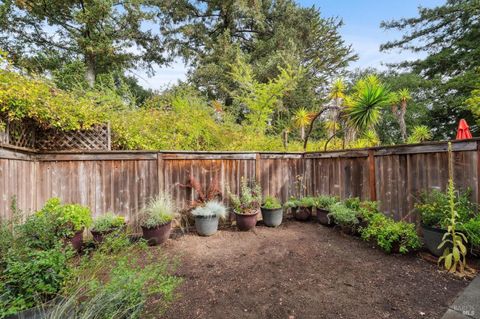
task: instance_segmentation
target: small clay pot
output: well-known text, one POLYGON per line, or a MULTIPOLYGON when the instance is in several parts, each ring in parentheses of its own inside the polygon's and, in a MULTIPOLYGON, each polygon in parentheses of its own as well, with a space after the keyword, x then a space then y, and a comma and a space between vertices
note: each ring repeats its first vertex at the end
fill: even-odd
POLYGON ((329 211, 322 208, 316 208, 316 212, 317 220, 320 224, 331 227, 334 226, 333 218, 328 217, 329 211))
POLYGON ((294 218, 299 221, 306 221, 310 219, 312 215, 312 207, 296 207, 292 209, 292 210, 294 218))
POLYGON ((239 214, 235 212, 237 228, 241 231, 247 231, 254 228, 256 226, 257 218, 259 212, 258 210, 253 214, 239 214))
POLYGON ((171 220, 170 222, 151 228, 149 228, 142 226, 142 230, 144 239, 150 244, 148 245, 159 245, 167 241, 170 235, 171 231, 171 220))
POLYGON ((265 225, 269 227, 275 227, 279 226, 282 222, 283 216, 283 208, 273 209, 271 209, 261 208, 262 218, 265 225))

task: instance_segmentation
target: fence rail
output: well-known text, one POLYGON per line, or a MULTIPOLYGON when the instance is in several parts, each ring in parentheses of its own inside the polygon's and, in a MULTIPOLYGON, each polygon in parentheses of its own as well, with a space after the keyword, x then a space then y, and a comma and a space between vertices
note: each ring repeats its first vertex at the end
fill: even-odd
MULTIPOLYGON (((277 196, 284 201, 297 193, 296 181, 302 180, 305 193, 309 195, 330 194, 344 198, 355 196, 379 201, 382 210, 396 219, 414 219, 410 213, 421 192, 432 188, 445 189, 448 179, 448 158, 446 141, 426 144, 326 152, 294 153, 216 152, 128 151, 38 152, 26 149, 0 145, 0 218, 11 218, 10 203, 12 196, 16 196, 19 208, 28 212, 38 210, 49 197, 58 197, 67 202, 75 202, 89 206, 96 216, 111 210, 135 222, 139 212, 149 198, 153 197, 163 190, 171 192, 179 208, 185 208, 196 195, 194 191, 181 185, 186 184, 191 174, 205 186, 217 179, 222 193, 226 194, 228 188, 233 192, 238 192, 241 178, 257 179, 262 186, 265 195, 277 196)), ((454 142, 454 180, 460 190, 471 189, 473 201, 479 202, 480 140, 454 142)))

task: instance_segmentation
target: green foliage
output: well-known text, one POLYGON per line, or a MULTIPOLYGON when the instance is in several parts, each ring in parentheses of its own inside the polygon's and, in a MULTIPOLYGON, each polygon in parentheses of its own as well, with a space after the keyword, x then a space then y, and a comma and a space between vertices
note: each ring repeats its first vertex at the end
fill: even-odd
POLYGON ((108 237, 98 250, 82 259, 79 266, 74 269, 71 279, 66 285, 62 294, 64 298, 62 302, 56 304, 49 312, 48 318, 57 319, 69 317, 82 318, 141 318, 161 315, 162 311, 174 299, 174 289, 182 282, 179 278, 169 275, 175 265, 169 262, 166 258, 151 251, 143 241, 131 245, 127 236, 123 234, 115 237, 108 237), (156 301, 151 303, 146 307, 147 301, 154 297, 156 301))
POLYGON ((362 227, 360 231, 363 240, 375 240, 378 246, 388 253, 391 253, 393 248, 397 249, 400 253, 404 254, 412 250, 420 248, 421 244, 415 228, 415 224, 403 222, 405 221, 396 222, 392 219, 387 217, 381 213, 374 213, 369 215, 367 221, 369 226, 365 227, 362 227))
POLYGON ((399 66, 409 68, 416 74, 420 75, 424 80, 421 86, 423 98, 430 106, 426 120, 429 127, 435 128, 432 132, 435 138, 451 138, 456 129, 457 122, 450 119, 465 118, 469 123, 473 122, 472 113, 464 107, 464 103, 474 88, 477 81, 477 69, 480 65, 480 52, 478 48, 478 39, 480 32, 478 17, 480 10, 480 3, 476 1, 468 1, 448 0, 439 5, 432 8, 419 7, 417 17, 405 18, 392 21, 382 22, 382 27, 388 30, 404 31, 402 38, 382 45, 382 50, 397 49, 426 53, 424 58, 403 62, 399 66))
MULTIPOLYGON (((100 97, 93 94, 88 95, 62 91, 56 88, 45 80, 37 77, 30 77, 24 76, 10 70, 0 69, 0 115, 1 115, 12 121, 19 121, 25 119, 33 119, 41 126, 45 128, 54 128, 69 131, 67 130, 89 129, 92 125, 102 123, 107 120, 107 112, 108 106, 104 104, 99 104, 95 99, 100 97)), ((5 62, 0 59, 0 63, 5 62)))
POLYGON ((102 232, 106 232, 112 230, 118 229, 124 226, 125 226, 125 217, 116 215, 111 212, 108 212, 93 220, 92 229, 92 231, 102 232))
POLYGON ((330 206, 338 202, 339 202, 339 198, 335 196, 332 196, 322 195, 315 198, 315 207, 327 210, 331 207, 330 206))
POLYGON ((430 128, 425 125, 418 125, 413 128, 411 134, 408 138, 407 142, 410 143, 419 143, 430 140, 432 139, 432 135, 430 129, 430 128))
POLYGON ((293 198, 285 202, 284 206, 288 208, 294 208, 299 207, 310 208, 315 206, 316 202, 316 198, 314 197, 302 197, 297 199, 293 198))
POLYGON ((207 202, 204 206, 199 206, 195 208, 192 212, 192 215, 197 216, 215 216, 220 219, 224 219, 226 218, 228 213, 227 209, 223 203, 217 200, 212 200, 207 202))
POLYGON ((341 226, 351 228, 355 227, 359 222, 356 211, 352 208, 350 208, 345 204, 341 202, 333 203, 329 208, 329 212, 328 217, 333 219, 335 223, 341 226))
POLYGON ((465 234, 468 240, 468 241, 472 247, 479 248, 480 246, 480 215, 476 215, 476 216, 463 223, 459 225, 457 225, 459 231, 465 234))
MULTIPOLYGON (((446 229, 450 218, 449 199, 448 189, 445 193, 435 189, 434 189, 429 192, 423 193, 420 198, 420 202, 415 204, 415 209, 420 215, 423 224, 427 226, 446 229)), ((458 215, 456 220, 460 222, 465 222, 472 217, 476 209, 476 205, 470 201, 470 190, 462 193, 455 191, 454 194, 454 201, 455 209, 458 215)))
POLYGON ((89 208, 76 204, 62 204, 59 198, 52 198, 47 201, 42 209, 36 213, 36 217, 52 220, 57 226, 57 233, 68 237, 74 233, 90 226, 92 222, 91 212, 89 208))
POLYGON ((239 214, 253 214, 257 213, 261 205, 262 201, 262 193, 261 186, 255 181, 252 182, 250 187, 247 179, 242 177, 240 195, 232 194, 228 188, 228 195, 230 199, 232 205, 235 212, 239 214))
POLYGON ((166 193, 162 193, 156 197, 150 200, 147 205, 143 210, 141 216, 141 226, 148 228, 154 228, 172 221, 175 215, 175 205, 172 198, 170 194, 166 193))
POLYGON ((262 208, 269 209, 278 209, 282 208, 282 204, 281 204, 279 199, 275 197, 271 196, 266 196, 263 202, 262 207, 262 208))

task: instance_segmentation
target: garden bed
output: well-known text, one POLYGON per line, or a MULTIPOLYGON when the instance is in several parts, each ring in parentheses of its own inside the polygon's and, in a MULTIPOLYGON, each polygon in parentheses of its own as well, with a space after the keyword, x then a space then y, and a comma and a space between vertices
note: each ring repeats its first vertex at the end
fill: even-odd
POLYGON ((459 279, 438 270, 437 266, 416 256, 390 255, 357 238, 344 235, 333 229, 316 224, 288 221, 278 228, 257 227, 253 232, 239 232, 233 229, 225 229, 210 237, 200 237, 193 233, 168 241, 163 250, 169 255, 179 257, 182 263, 176 274, 186 279, 178 291, 181 295, 167 311, 165 318, 440 318, 458 293, 468 285, 468 281, 459 279))

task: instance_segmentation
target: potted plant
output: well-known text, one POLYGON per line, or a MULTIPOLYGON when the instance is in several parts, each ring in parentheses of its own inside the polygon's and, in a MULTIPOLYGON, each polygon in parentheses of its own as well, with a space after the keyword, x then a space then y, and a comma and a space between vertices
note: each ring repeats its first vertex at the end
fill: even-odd
POLYGON ((280 202, 277 198, 271 196, 267 196, 264 201, 261 207, 262 218, 266 226, 271 227, 276 227, 280 225, 282 221, 283 217, 283 210, 282 206, 280 202))
POLYGON ((334 224, 332 219, 330 219, 328 215, 330 211, 329 210, 331 205, 339 201, 337 197, 331 196, 324 195, 317 197, 315 200, 315 204, 317 220, 320 224, 328 226, 333 226, 334 224))
POLYGON ((91 212, 89 208, 76 204, 68 204, 62 205, 62 204, 59 198, 51 198, 46 203, 42 209, 36 213, 39 216, 52 216, 56 224, 56 232, 59 237, 64 239, 65 242, 71 244, 76 251, 80 251, 83 243, 83 231, 90 226, 92 222, 91 212))
POLYGON ((207 202, 204 206, 199 206, 192 211, 192 214, 195 218, 195 225, 197 233, 202 236, 208 236, 212 235, 217 232, 218 228, 219 219, 225 219, 227 215, 227 210, 225 206, 222 202, 216 200, 212 200, 207 202))
MULTIPOLYGON (((438 257, 442 255, 443 251, 446 247, 438 248, 442 241, 443 236, 447 231, 449 219, 449 199, 447 193, 435 189, 427 193, 423 193, 420 198, 420 202, 415 205, 416 212, 419 214, 421 221, 421 228, 423 235, 425 245, 432 254, 438 257)), ((472 218, 473 213, 475 210, 475 205, 469 201, 469 191, 462 193, 456 193, 454 202, 458 215, 457 222, 460 225, 467 222, 472 218)))
POLYGON ((255 227, 257 221, 257 217, 259 212, 262 199, 261 188, 255 181, 251 187, 250 187, 245 179, 242 178, 241 185, 241 190, 240 195, 233 194, 228 192, 235 214, 237 227, 242 231, 247 231, 255 227))
POLYGON ((301 221, 305 221, 309 220, 312 215, 313 208, 315 205, 315 198, 313 197, 302 197, 298 199, 293 198, 286 202, 285 206, 292 209, 292 213, 295 219, 301 221))
POLYGON ((93 236, 95 242, 99 243, 103 242, 105 236, 122 229, 126 226, 125 217, 116 215, 111 212, 107 212, 107 213, 95 219, 93 222, 91 230, 90 230, 93 236))
POLYGON ((345 203, 337 202, 329 206, 330 211, 328 215, 329 218, 333 218, 335 224, 339 225, 342 231, 347 234, 354 234, 356 231, 356 227, 359 223, 357 216, 357 212, 353 209, 348 207, 345 203))
POLYGON ((175 207, 172 199, 170 195, 166 193, 163 193, 158 196, 150 200, 142 212, 141 217, 141 226, 144 238, 151 245, 158 245, 163 243, 168 240, 171 232, 171 224, 175 214, 175 207))

